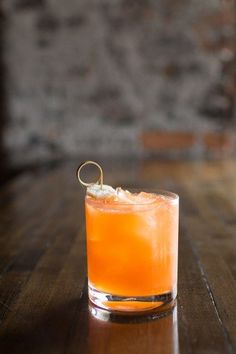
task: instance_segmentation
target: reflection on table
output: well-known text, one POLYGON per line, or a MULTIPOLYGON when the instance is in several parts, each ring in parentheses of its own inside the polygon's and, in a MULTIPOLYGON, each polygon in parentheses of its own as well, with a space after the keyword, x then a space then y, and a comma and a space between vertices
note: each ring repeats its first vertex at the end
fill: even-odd
POLYGON ((127 322, 119 323, 99 320, 90 313, 88 320, 88 333, 89 353, 93 354, 108 353, 116 354, 125 353, 144 354, 142 353, 169 354, 179 354, 178 328, 177 305, 170 314, 162 318, 134 323, 127 320, 127 322))

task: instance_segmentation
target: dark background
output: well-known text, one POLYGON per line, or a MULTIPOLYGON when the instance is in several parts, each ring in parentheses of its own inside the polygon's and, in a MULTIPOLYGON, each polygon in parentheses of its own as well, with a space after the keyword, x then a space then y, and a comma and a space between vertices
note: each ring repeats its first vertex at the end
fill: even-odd
POLYGON ((0 108, 1 112, 0 135, 1 181, 25 169, 48 165, 54 162, 82 156, 93 158, 122 157, 147 158, 152 157, 177 159, 181 158, 196 159, 235 156, 235 76, 236 10, 235 1, 225 0, 95 0, 5 0, 0 3, 0 51, 0 108))

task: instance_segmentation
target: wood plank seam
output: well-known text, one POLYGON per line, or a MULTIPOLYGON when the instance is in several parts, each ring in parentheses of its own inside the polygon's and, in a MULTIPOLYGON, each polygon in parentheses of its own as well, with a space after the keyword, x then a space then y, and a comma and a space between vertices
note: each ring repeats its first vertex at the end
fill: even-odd
MULTIPOLYGON (((221 326, 226 342, 228 346, 229 352, 233 354, 235 351, 228 332, 225 326, 224 325, 219 313, 216 302, 207 277, 206 273, 202 264, 201 263, 199 255, 195 246, 194 245, 193 241, 188 236, 188 234, 185 229, 185 236, 188 240, 194 256, 202 276, 202 278, 205 284, 210 298, 215 311, 217 317, 221 326)), ((186 228, 186 225, 182 224, 183 229, 184 228, 186 228)))

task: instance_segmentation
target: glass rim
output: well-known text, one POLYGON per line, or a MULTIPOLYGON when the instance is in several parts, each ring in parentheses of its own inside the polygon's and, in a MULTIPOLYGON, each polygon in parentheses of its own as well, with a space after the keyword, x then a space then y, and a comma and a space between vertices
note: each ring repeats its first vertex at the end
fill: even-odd
MULTIPOLYGON (((162 189, 148 188, 150 187, 144 188, 141 187, 137 188, 126 188, 125 186, 121 189, 126 190, 127 190, 132 193, 137 193, 144 192, 152 194, 156 196, 161 196, 167 198, 169 202, 175 203, 179 202, 179 195, 171 191, 166 190, 162 189)), ((117 201, 114 202, 114 205, 119 206, 146 206, 154 204, 156 204, 156 200, 154 199, 155 200, 139 203, 128 203, 117 201)), ((91 199, 95 204, 99 204, 102 200, 91 197, 86 194, 85 199, 87 199, 89 196, 91 199)), ((113 204, 108 202, 107 205, 108 206, 113 204)))

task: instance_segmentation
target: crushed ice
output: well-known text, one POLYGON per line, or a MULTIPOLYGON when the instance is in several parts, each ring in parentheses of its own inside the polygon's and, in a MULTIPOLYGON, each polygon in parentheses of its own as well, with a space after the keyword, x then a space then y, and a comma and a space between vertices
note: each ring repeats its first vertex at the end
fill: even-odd
POLYGON ((107 185, 103 184, 102 186, 99 184, 93 184, 87 188, 87 195, 88 195, 94 198, 99 199, 111 200, 115 202, 119 202, 127 204, 135 204, 139 203, 142 204, 149 203, 155 201, 156 197, 155 195, 149 193, 143 192, 137 193, 139 194, 129 192, 128 190, 125 190, 120 187, 118 187, 115 189, 109 185, 107 185))

